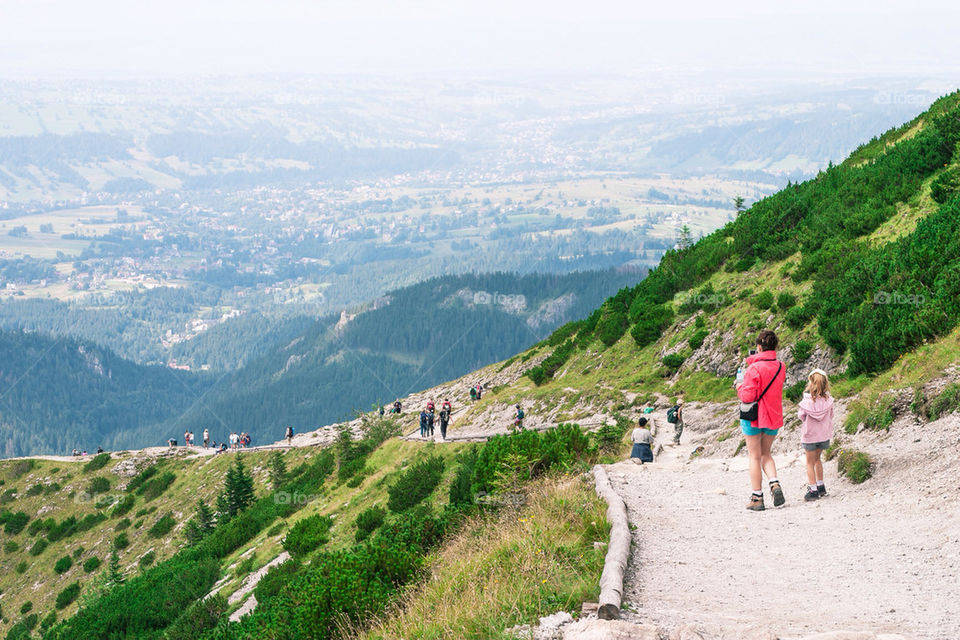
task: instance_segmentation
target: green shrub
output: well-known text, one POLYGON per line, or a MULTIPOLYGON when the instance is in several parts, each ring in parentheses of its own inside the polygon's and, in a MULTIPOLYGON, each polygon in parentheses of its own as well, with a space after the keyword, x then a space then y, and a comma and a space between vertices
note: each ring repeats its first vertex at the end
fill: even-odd
POLYGON ((172 515, 168 513, 162 516, 148 531, 148 535, 153 538, 160 538, 164 536, 172 530, 176 523, 176 521, 172 515))
POLYGON ((129 539, 126 532, 122 532, 114 538, 113 545, 114 550, 121 550, 126 549, 129 545, 129 539))
POLYGON ((419 503, 430 495, 439 484, 444 470, 444 460, 438 456, 432 456, 427 459, 411 465, 407 470, 401 473, 399 479, 388 488, 388 508, 394 512, 401 512, 419 503))
POLYGON ((86 463, 82 468, 83 473, 87 473, 100 470, 110 462, 111 458, 110 453, 102 453, 97 455, 86 463))
POLYGON ((806 379, 802 379, 784 389, 784 396, 794 403, 799 402, 802 398, 806 384, 806 379))
POLYGON ((32 459, 27 459, 23 460, 19 460, 13 463, 9 468, 9 474, 12 479, 17 479, 35 468, 35 461, 32 459))
POLYGON ((853 484, 859 484, 869 479, 873 475, 874 467, 874 463, 872 458, 867 453, 854 450, 842 449, 837 456, 838 464, 838 472, 843 473, 853 484))
POLYGON ((584 325, 583 321, 571 321, 559 327, 553 331, 546 341, 548 346, 554 347, 564 342, 575 334, 584 325))
POLYGON ((3 521, 4 531, 7 535, 16 535, 23 531, 30 519, 29 515, 20 511, 13 513, 8 511, 4 513, 3 521))
POLYGON ((44 486, 40 483, 36 483, 28 488, 25 495, 29 497, 33 497, 42 494, 44 490, 44 486))
POLYGON ((139 568, 142 570, 152 565, 156 559, 156 555, 154 550, 150 550, 139 558, 138 563, 139 568))
POLYGON ((682 355, 678 353, 674 353, 663 357, 662 362, 669 370, 674 371, 678 370, 682 365, 686 358, 682 355))
POLYGON ((127 494, 111 509, 110 516, 113 517, 125 516, 131 510, 135 503, 136 499, 134 495, 127 494))
POLYGON ((316 514, 302 519, 294 524, 283 540, 282 545, 290 554, 296 557, 301 557, 329 541, 329 532, 332 525, 332 518, 316 514))
POLYGON ((176 475, 172 472, 166 471, 156 476, 151 478, 145 482, 137 489, 137 493, 142 494, 146 501, 150 501, 162 495, 176 479, 176 475))
POLYGON ((272 537, 276 536, 283 531, 286 526, 286 522, 280 521, 274 525, 268 530, 267 535, 268 537, 272 537))
POLYGON ((778 310, 785 312, 796 305, 797 301, 796 296, 788 292, 782 292, 778 294, 776 303, 778 310))
POLYGON ((527 371, 526 374, 538 385, 553 377, 556 372, 563 366, 572 355, 574 351, 574 342, 571 340, 567 340, 553 351, 541 364, 527 371))
POLYGON ((852 403, 844 423, 844 431, 849 434, 855 434, 862 423, 865 429, 874 430, 888 430, 895 418, 893 410, 893 396, 884 396, 871 406, 866 407, 859 403, 852 403))
POLYGON ((589 437, 575 424, 563 424, 543 432, 529 431, 493 436, 480 448, 473 471, 472 488, 473 493, 494 491, 504 473, 518 473, 519 482, 539 475, 552 468, 567 469, 596 453, 591 445, 589 437))
POLYGON ((9 541, 4 544, 4 552, 9 553, 13 553, 19 550, 21 546, 17 542, 13 541, 9 541))
POLYGON ((946 414, 956 411, 960 408, 960 383, 953 383, 948 385, 932 400, 927 404, 926 411, 927 418, 931 420, 935 420, 946 414))
POLYGON ((625 310, 616 311, 608 309, 602 314, 596 327, 595 334, 598 339, 605 345, 609 347, 616 343, 624 334, 629 326, 628 316, 625 310))
POLYGON ((49 495, 59 492, 63 487, 57 482, 53 482, 44 486, 44 494, 49 495))
POLYGON ((945 169, 931 184, 931 196, 934 201, 940 204, 944 204, 960 191, 960 167, 955 166, 945 169))
POLYGON ((98 476, 91 479, 88 485, 87 494, 94 495, 105 493, 110 490, 110 482, 108 478, 102 476, 98 476))
POLYGON ((55 603, 56 609, 61 610, 65 608, 75 601, 80 594, 81 588, 79 582, 74 582, 58 593, 55 603))
POLYGON ((696 350, 700 348, 710 333, 708 329, 699 329, 691 336, 688 342, 691 349, 696 350))
POLYGON ((47 547, 49 543, 46 538, 39 538, 29 550, 29 554, 32 556, 40 556, 47 547))
POLYGON ((16 573, 21 574, 25 573, 28 569, 28 565, 25 561, 21 561, 16 565, 15 570, 16 573))
POLYGON ((57 617, 55 611, 51 611, 48 615, 44 617, 40 623, 40 629, 43 634, 52 627, 56 623, 57 617))
POLYGON ((674 314, 668 305, 663 304, 657 305, 645 303, 639 298, 635 298, 630 310, 630 319, 635 323, 631 331, 631 335, 640 349, 657 341, 665 328, 673 322, 674 314))
POLYGON ((478 446, 471 446, 458 454, 456 459, 459 464, 454 473, 449 490, 449 505, 459 508, 468 506, 473 504, 472 482, 479 451, 478 446))
POLYGON ((771 308, 774 303, 774 298, 773 293, 766 289, 764 289, 757 294, 752 300, 752 304, 760 310, 766 310, 771 308))
POLYGON ((814 316, 814 312, 805 305, 791 307, 785 314, 785 320, 788 326, 794 329, 800 329, 807 325, 814 316))
POLYGON ((299 559, 295 557, 280 564, 271 567, 256 586, 254 592, 255 596, 259 602, 264 602, 277 595, 283 588, 283 587, 294 579, 302 567, 299 559))
POLYGON ((798 363, 802 363, 808 359, 813 351, 814 345, 808 341, 799 338, 793 346, 792 354, 793 360, 798 363))
POLYGON ((102 562, 98 557, 94 556, 89 558, 83 563, 82 567, 85 573, 90 573, 96 570, 101 566, 102 562))
POLYGON ((29 613, 33 608, 33 603, 28 600, 22 604, 19 611, 21 615, 29 613))
POLYGON ((16 489, 8 489, 3 492, 0 496, 0 504, 7 504, 15 500, 17 493, 16 489))
POLYGON ((148 480, 154 477, 158 472, 156 465, 151 465, 140 472, 127 484, 126 491, 131 492, 138 491, 143 484, 148 480))
POLYGON ((129 527, 131 524, 130 518, 124 518, 118 522, 114 527, 116 532, 122 531, 129 527))
POLYGON ((373 506, 360 513, 357 517, 355 522, 357 529, 355 536, 357 542, 362 542, 375 530, 382 524, 386 516, 386 511, 382 508, 378 506, 373 506))
POLYGON ((220 593, 207 598, 199 599, 191 604, 171 625, 164 634, 164 640, 192 640, 201 637, 203 633, 216 627, 222 616, 228 607, 227 601, 220 593))
POLYGON ((78 546, 80 547, 75 548, 72 554, 73 559, 75 560, 79 559, 80 556, 82 556, 85 550, 82 546, 78 546))
POLYGON ((59 575, 61 575, 70 569, 73 565, 73 559, 69 556, 64 556, 57 560, 54 566, 54 571, 59 575))

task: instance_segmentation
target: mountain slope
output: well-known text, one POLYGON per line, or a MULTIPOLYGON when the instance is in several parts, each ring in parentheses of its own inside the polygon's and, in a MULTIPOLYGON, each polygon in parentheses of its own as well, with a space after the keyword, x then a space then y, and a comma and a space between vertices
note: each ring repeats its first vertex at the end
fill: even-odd
POLYGON ((132 363, 101 347, 68 338, 54 339, 18 331, 0 331, 0 439, 5 457, 40 451, 69 452, 72 448, 94 450, 97 446, 114 447, 119 435, 127 430, 155 431, 159 424, 184 411, 202 394, 207 384, 205 379, 163 367, 142 366, 132 363))

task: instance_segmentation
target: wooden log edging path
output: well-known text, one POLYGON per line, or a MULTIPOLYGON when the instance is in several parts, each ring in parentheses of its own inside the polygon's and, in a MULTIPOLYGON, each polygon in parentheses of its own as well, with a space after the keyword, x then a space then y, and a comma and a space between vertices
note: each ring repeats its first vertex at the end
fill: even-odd
POLYGON ((598 618, 610 620, 618 619, 622 602, 624 573, 628 562, 631 539, 625 502, 612 488, 607 474, 602 465, 594 465, 593 472, 597 494, 608 503, 607 518, 611 525, 610 539, 600 580, 600 589, 598 618))

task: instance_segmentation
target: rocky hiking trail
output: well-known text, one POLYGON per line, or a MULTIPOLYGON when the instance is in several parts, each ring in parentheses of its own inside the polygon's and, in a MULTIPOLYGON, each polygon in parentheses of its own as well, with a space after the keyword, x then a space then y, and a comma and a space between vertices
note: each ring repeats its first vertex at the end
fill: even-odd
POLYGON ((872 638, 960 639, 960 506, 958 498, 960 419, 956 416, 929 424, 927 438, 908 438, 908 433, 894 434, 880 448, 880 472, 865 484, 855 485, 837 475, 835 463, 824 464, 828 496, 813 503, 804 503, 805 469, 800 447, 774 454, 788 502, 776 509, 765 487, 766 512, 756 513, 745 510, 749 489, 746 458, 692 458, 694 444, 669 445, 673 429, 667 424, 656 437, 662 451, 653 464, 638 465, 625 461, 605 467, 612 485, 626 503, 632 531, 631 553, 624 584, 623 620, 657 626, 663 636, 693 640, 719 638, 811 638, 865 640, 872 638))

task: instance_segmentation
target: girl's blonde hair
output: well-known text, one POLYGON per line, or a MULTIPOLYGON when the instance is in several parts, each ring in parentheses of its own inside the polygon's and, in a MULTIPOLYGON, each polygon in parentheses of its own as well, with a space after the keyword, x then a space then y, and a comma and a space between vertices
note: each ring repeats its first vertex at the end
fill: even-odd
POLYGON ((816 369, 808 375, 808 382, 806 386, 805 391, 811 395, 811 398, 815 399, 830 396, 830 383, 826 373, 820 369, 816 369))

